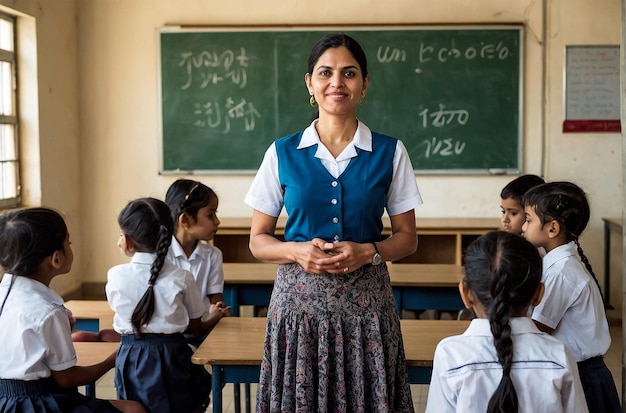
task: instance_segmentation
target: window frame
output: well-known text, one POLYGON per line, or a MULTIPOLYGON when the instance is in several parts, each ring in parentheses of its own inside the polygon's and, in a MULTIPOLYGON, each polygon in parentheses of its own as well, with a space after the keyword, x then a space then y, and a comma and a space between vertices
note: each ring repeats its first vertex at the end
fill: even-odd
MULTIPOLYGON (((12 40, 13 52, 5 49, 0 49, 0 62, 8 62, 12 65, 11 88, 13 111, 14 115, 8 115, 0 114, 0 125, 11 125, 14 131, 13 136, 15 148, 15 159, 11 160, 1 161, 0 162, 15 162, 15 188, 13 188, 16 196, 8 198, 2 198, 3 188, 0 192, 0 209, 6 209, 21 206, 22 199, 21 176, 20 136, 19 131, 19 113, 18 90, 18 57, 17 24, 17 17, 6 13, 0 12, 0 19, 5 20, 10 22, 12 26, 12 40)), ((0 180, 0 186, 5 184, 0 180)))

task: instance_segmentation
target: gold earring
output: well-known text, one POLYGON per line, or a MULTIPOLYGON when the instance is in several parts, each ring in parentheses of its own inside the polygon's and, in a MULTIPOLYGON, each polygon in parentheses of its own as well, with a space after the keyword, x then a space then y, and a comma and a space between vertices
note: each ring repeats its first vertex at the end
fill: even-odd
POLYGON ((317 105, 317 103, 314 96, 311 94, 309 101, 311 107, 316 107, 317 105))
POLYGON ((365 106, 366 101, 366 97, 365 95, 363 96, 359 99, 359 105, 363 106, 364 104, 365 106))

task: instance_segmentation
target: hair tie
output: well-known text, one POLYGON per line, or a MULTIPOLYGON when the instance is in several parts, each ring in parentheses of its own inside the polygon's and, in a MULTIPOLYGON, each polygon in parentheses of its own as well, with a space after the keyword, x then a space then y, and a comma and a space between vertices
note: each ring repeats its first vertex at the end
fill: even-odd
POLYGON ((153 283, 149 283, 148 286, 148 288, 151 288, 155 285, 153 283))

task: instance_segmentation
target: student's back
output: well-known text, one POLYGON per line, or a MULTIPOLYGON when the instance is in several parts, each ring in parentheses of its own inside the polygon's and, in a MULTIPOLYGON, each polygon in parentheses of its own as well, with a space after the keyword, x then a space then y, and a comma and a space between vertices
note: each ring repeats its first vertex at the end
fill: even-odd
POLYGON ((426 410, 430 413, 465 412, 528 412, 588 412, 575 361, 563 343, 540 331, 526 314, 530 305, 536 305, 541 299, 543 288, 541 282, 541 258, 535 247, 518 235, 495 230, 482 236, 470 245, 465 256, 465 277, 460 284, 460 291, 465 306, 473 309, 477 316, 463 334, 443 339, 436 348, 426 410))
MULTIPOLYGON (((530 319, 525 317, 517 317, 512 320, 513 364, 511 370, 511 379, 517 392, 520 413, 548 412, 553 413, 587 412, 584 394, 580 385, 576 363, 566 349, 564 344, 547 334, 539 332, 530 319)), ((498 360, 488 319, 474 319, 464 335, 449 337, 441 341, 436 350, 436 361, 430 386, 427 412, 437 413, 454 412, 486 412, 489 400, 502 379, 502 368, 498 360), (449 399, 443 395, 451 395, 449 399)))

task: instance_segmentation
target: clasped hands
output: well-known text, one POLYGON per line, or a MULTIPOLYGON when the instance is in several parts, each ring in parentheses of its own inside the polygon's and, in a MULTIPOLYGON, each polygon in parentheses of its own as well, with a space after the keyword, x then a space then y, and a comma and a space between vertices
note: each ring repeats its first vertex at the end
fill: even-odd
POLYGON ((318 274, 328 273, 335 274, 344 274, 355 270, 361 266, 357 261, 356 249, 360 244, 348 241, 336 242, 328 242, 320 238, 316 238, 307 243, 307 253, 299 262, 307 272, 318 274))

